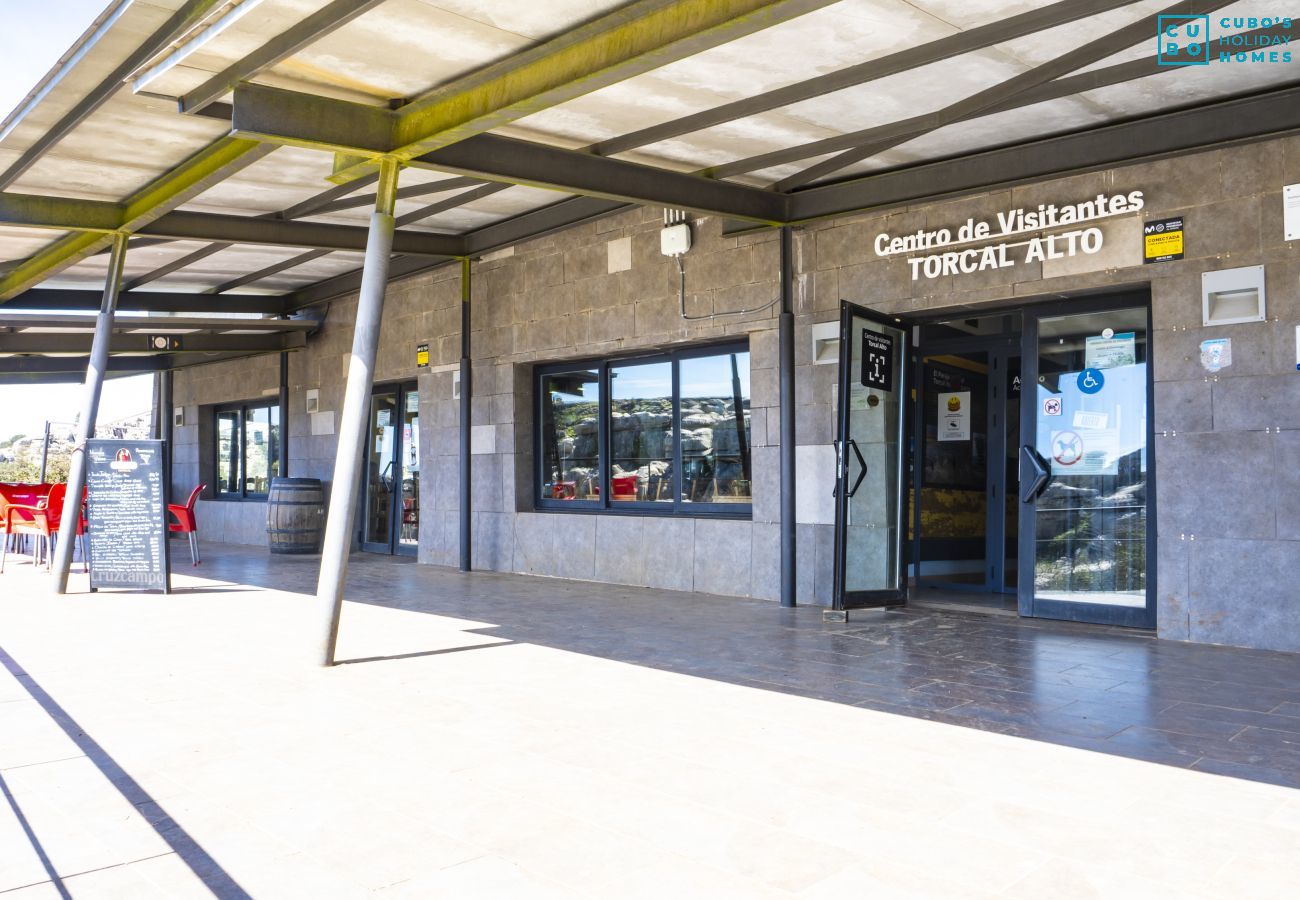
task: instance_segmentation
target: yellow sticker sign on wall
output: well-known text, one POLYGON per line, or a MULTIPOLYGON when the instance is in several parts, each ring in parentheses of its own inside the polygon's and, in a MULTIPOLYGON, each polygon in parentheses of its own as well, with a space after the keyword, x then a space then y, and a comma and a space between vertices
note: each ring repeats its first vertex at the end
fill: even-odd
POLYGON ((416 353, 416 361, 417 367, 427 367, 429 364, 429 345, 426 343, 417 344, 416 353))
POLYGON ((1149 221, 1144 224, 1144 264, 1184 259, 1184 223, 1181 217, 1149 221))

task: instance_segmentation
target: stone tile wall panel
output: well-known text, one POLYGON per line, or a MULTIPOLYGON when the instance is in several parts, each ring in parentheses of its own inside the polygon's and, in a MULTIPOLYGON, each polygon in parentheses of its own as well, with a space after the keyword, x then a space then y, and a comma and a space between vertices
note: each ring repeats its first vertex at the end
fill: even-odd
MULTIPOLYGON (((834 428, 836 367, 810 365, 810 327, 837 319, 841 299, 891 313, 914 313, 1087 291, 1150 287, 1152 301, 1156 429, 1179 433, 1157 439, 1160 632, 1169 637, 1268 646, 1300 642, 1285 586, 1243 573, 1236 582, 1213 573, 1215 560, 1272 560, 1293 579, 1300 552, 1300 452, 1294 331, 1300 319, 1300 242, 1283 242, 1280 185, 1300 181, 1300 137, 1291 137, 836 219, 795 230, 796 439, 801 448, 801 510, 821 509, 820 499, 804 495, 820 482, 834 428), (1145 192, 1144 220, 1182 214, 1187 220, 1187 259, 1143 267, 1133 254, 1137 218, 1107 226, 1107 252, 1095 259, 1016 267, 980 275, 912 281, 905 258, 879 259, 872 248, 876 234, 959 226, 968 217, 991 219, 1000 210, 1136 190, 1145 192), (1200 277, 1204 271, 1263 263, 1268 271, 1269 322, 1214 328, 1201 326, 1200 277), (1233 338, 1233 365, 1212 376, 1199 366, 1199 344, 1212 336, 1233 338), (1196 532, 1195 549, 1179 535, 1196 532)), ((779 411, 775 309, 729 318, 683 322, 677 312, 677 266, 659 254, 660 209, 634 209, 516 246, 474 264, 472 345, 475 363, 473 424, 495 428, 492 452, 474 456, 476 566, 551 573, 544 551, 550 534, 554 575, 774 597, 780 582, 773 560, 779 546, 779 411), (746 335, 750 339, 755 502, 753 522, 533 513, 532 365, 746 335), (655 564, 647 547, 669 548, 672 565, 655 564)), ((432 368, 421 375, 422 563, 456 564, 459 406, 451 397, 451 371, 460 354, 458 274, 449 266, 393 285, 387 303, 377 375, 388 382, 416 378, 414 344, 429 342, 432 368)), ((685 259, 688 312, 698 314, 762 305, 778 295, 778 241, 770 231, 725 238, 715 216, 694 220, 694 247, 685 259)), ((302 395, 314 387, 337 425, 355 301, 333 301, 323 329, 290 358, 290 474, 330 478, 336 437, 311 435, 302 395)), ((191 368, 176 375, 175 400, 197 424, 200 405, 259 397, 278 383, 275 357, 191 368)), ((833 531, 820 512, 798 526, 798 600, 828 604, 832 591, 833 531)), ((250 539, 261 505, 205 503, 206 539, 250 539)), ((208 441, 195 424, 177 430, 173 491, 195 482, 208 441)))

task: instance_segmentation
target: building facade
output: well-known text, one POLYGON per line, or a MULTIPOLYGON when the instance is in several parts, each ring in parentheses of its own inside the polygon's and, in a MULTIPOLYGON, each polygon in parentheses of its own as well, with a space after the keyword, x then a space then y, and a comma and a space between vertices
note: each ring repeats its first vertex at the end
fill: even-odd
MULTIPOLYGON (((896 415, 895 439, 867 438, 860 522, 894 508, 905 572, 938 590, 1008 596, 1030 577, 1048 611, 1055 576, 1026 557, 1067 559, 1074 591, 1089 578, 1094 601, 1142 609, 1158 634, 1167 638, 1300 652, 1300 361, 1300 245, 1284 236, 1283 185, 1300 183, 1300 138, 1289 136, 820 222, 794 230, 797 597, 800 603, 831 604, 837 567, 837 439, 858 413, 896 415), (898 328, 896 383, 843 397, 844 331, 839 325, 846 300, 898 328), (1048 491, 1023 501, 1027 464, 1017 450, 1043 462, 1048 481, 1064 487, 1087 471, 1107 487, 1074 494, 1068 523, 1048 491), (1087 402, 1090 372, 1127 394, 1106 412, 1087 402), (1052 340, 1079 352, 1053 375, 1052 340), (910 473, 890 481, 884 452, 910 473)), ((729 235, 718 217, 692 219, 693 247, 677 259, 661 253, 662 210, 638 207, 475 259, 471 283, 473 564, 480 569, 772 599, 780 592, 779 238, 775 230, 729 235), (636 394, 647 378, 663 389, 636 394)), ((266 539, 265 481, 285 422, 289 476, 331 478, 356 298, 331 301, 320 330, 288 358, 288 406, 279 410, 280 359, 267 356, 190 368, 174 375, 174 494, 208 482, 198 515, 205 540, 262 545, 266 539)), ((390 284, 385 307, 357 545, 380 552, 415 551, 421 564, 457 564, 461 273, 449 266, 390 284)), ((853 536, 851 525, 839 543, 848 568, 884 564, 853 536)))

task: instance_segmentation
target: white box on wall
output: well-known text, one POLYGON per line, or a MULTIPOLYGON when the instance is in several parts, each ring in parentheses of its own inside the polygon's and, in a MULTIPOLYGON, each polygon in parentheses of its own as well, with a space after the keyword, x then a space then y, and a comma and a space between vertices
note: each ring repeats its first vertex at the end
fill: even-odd
POLYGON ((315 413, 319 411, 319 389, 310 389, 306 391, 306 413, 315 413))
POLYGON ((840 323, 836 321, 813 324, 811 328, 812 352, 812 360, 814 364, 831 364, 838 363, 839 355, 840 323))
POLYGON ((1265 267, 1260 265, 1207 272, 1202 275, 1203 326, 1224 325, 1266 321, 1265 267))

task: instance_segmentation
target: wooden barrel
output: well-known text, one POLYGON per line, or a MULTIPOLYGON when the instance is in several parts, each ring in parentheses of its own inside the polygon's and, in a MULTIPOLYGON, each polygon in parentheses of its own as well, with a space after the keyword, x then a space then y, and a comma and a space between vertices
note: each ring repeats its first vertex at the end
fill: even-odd
POLYGON ((267 530, 270 552, 277 554, 314 554, 319 552, 324 526, 324 500, 321 480, 314 478, 277 477, 272 479, 267 505, 267 530))

